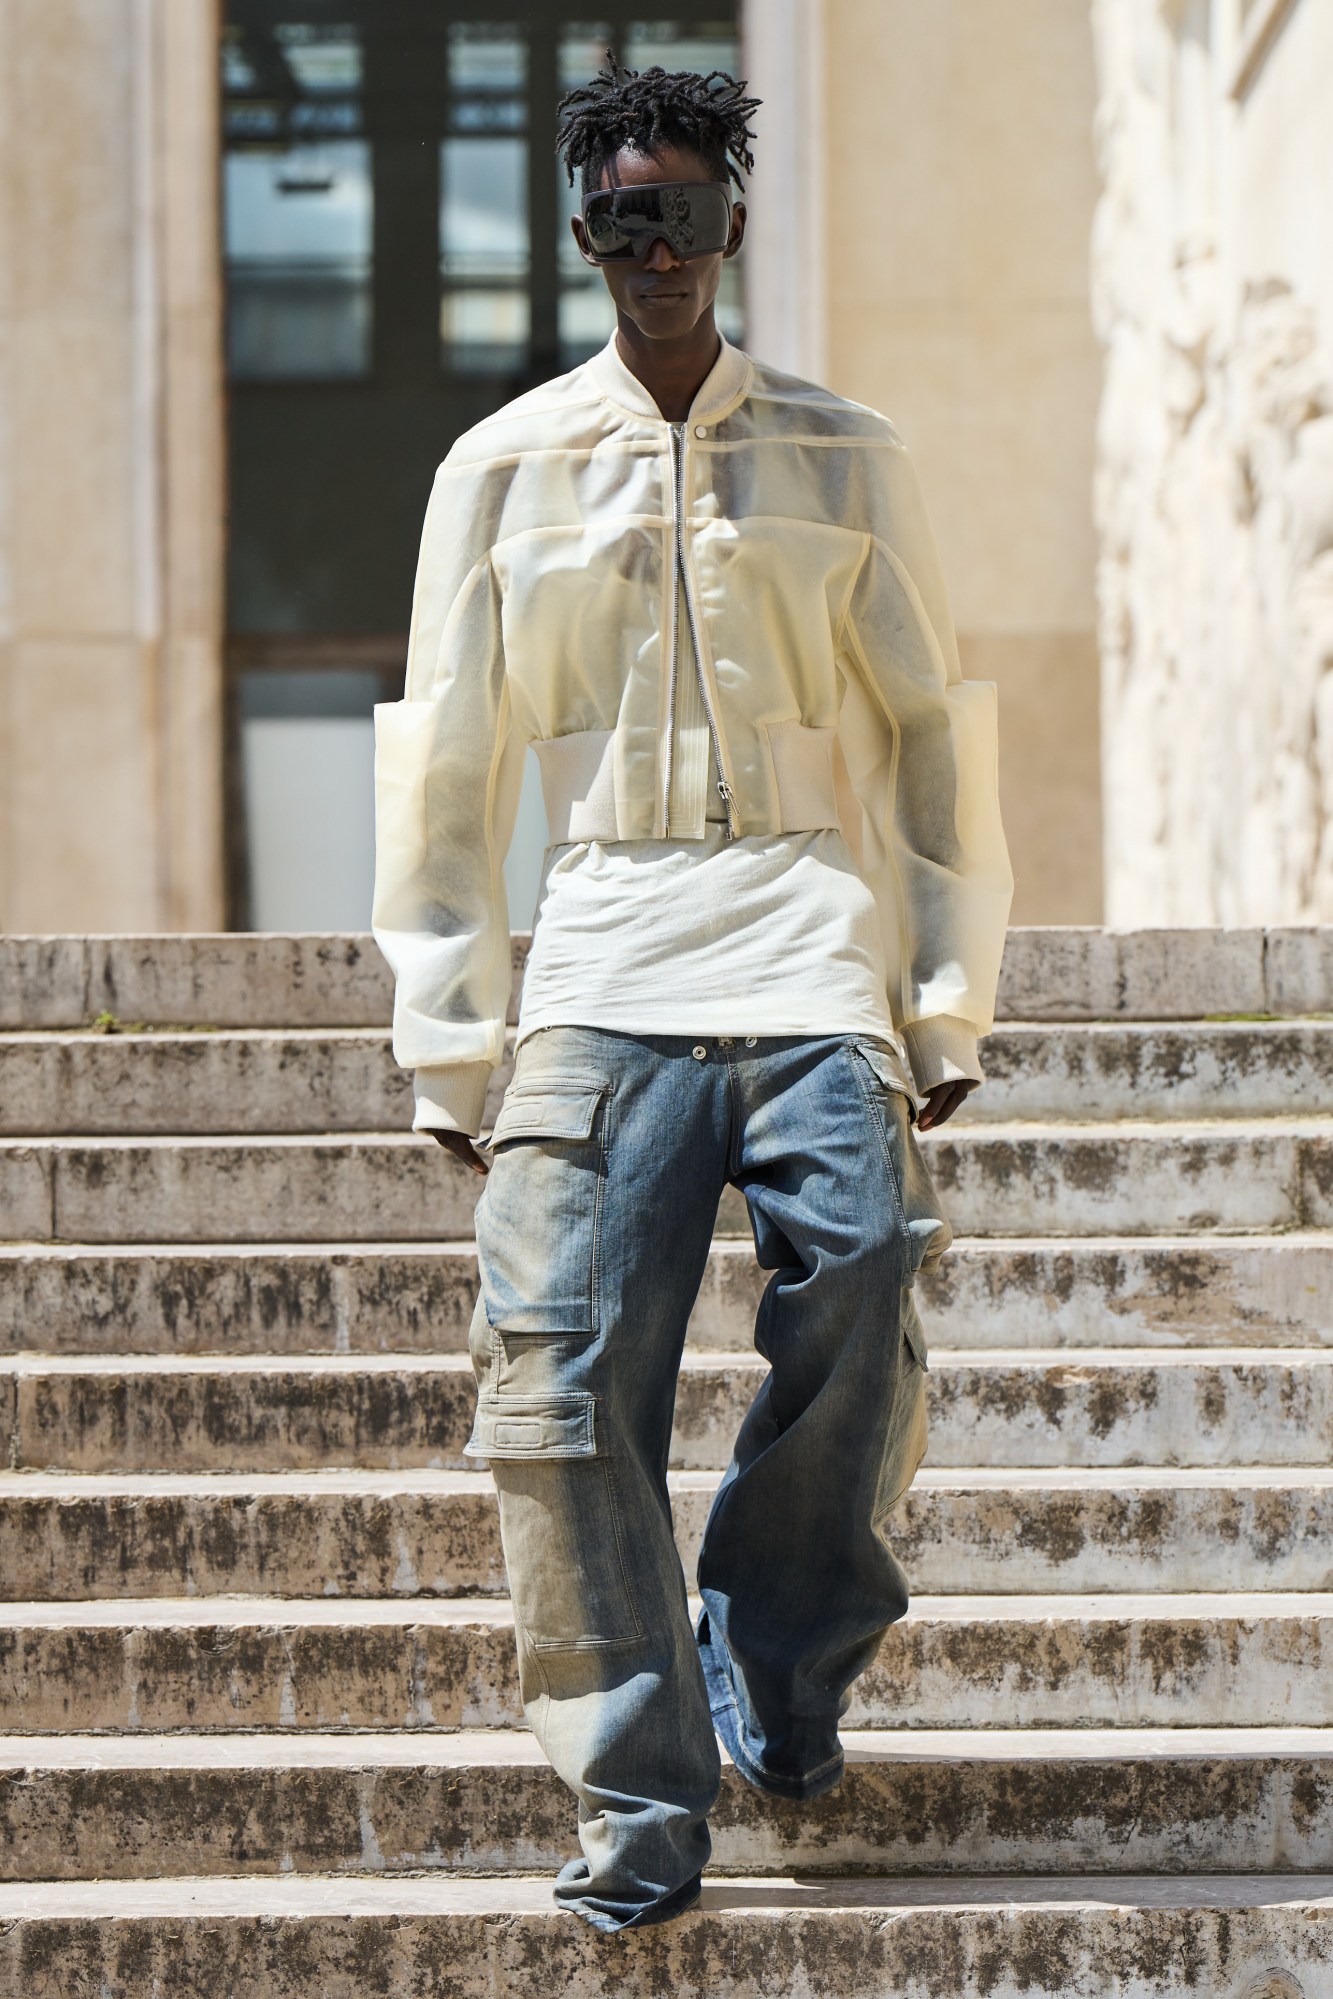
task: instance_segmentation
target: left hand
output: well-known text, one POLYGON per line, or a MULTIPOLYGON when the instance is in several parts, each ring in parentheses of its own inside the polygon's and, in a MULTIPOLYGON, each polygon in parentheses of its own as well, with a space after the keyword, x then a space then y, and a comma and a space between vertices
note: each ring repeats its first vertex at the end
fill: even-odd
POLYGON ((918 1113, 917 1130, 924 1131, 939 1126, 950 1118, 977 1084, 972 1079, 940 1083, 926 1093, 926 1106, 918 1113))

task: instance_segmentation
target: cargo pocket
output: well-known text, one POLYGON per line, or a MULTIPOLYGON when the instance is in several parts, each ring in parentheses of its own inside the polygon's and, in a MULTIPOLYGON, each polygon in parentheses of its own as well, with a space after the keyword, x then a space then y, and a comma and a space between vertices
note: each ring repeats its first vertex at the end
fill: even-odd
POLYGON ((626 1553, 612 1458, 599 1456, 594 1395, 576 1391, 539 1397, 508 1396, 482 1391, 467 1455, 488 1458, 499 1495, 502 1539, 516 1623, 535 1651, 581 1651, 631 1643, 643 1635, 626 1553))
POLYGON ((493 1162, 476 1215, 478 1261, 487 1318, 494 1331, 537 1334, 591 1334, 597 1330, 597 1276, 605 1160, 598 1115, 608 1087, 602 1082, 578 1078, 512 1084, 492 1133, 493 1162))
MULTIPOLYGON (((887 1055, 872 1042, 858 1039, 850 1044, 864 1091, 877 1124, 908 1257, 907 1284, 910 1288, 918 1274, 933 1272, 952 1243, 953 1233, 918 1141, 906 1093, 894 1083, 894 1072, 887 1055)), ((914 1308, 906 1311, 905 1333, 910 1347, 923 1368, 927 1366, 926 1342, 914 1308)), ((904 1308, 912 1305, 908 1296, 904 1308)))

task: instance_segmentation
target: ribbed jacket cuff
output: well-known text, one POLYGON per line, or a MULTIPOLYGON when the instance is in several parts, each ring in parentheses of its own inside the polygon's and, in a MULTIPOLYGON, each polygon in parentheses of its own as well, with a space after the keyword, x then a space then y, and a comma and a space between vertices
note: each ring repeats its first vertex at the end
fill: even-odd
POLYGON ((480 1130, 493 1065, 485 1061, 417 1069, 413 1079, 415 1102, 413 1130, 456 1130, 475 1138, 480 1130))
POLYGON ((978 1054, 978 1037, 973 1027, 959 1017, 934 1016, 905 1025, 902 1032, 918 1087, 924 1093, 942 1083, 961 1080, 984 1081, 978 1054))

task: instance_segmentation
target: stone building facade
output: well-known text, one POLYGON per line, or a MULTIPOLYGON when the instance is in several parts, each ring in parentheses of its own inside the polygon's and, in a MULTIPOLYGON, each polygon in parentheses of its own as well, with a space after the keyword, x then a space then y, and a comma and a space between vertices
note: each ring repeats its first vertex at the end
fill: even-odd
POLYGON ((1333 117, 1333 8, 1314 0, 1099 0, 1093 9, 1099 81, 1097 144, 1104 186, 1093 231, 1093 308, 1107 363, 1099 418, 1096 492, 1107 916, 1126 924, 1326 922, 1333 918, 1333 117))
MULTIPOLYGON (((753 0, 736 18, 744 67, 765 103, 745 275, 746 344, 891 414, 918 459, 945 560, 967 671, 1000 683, 1004 797, 1023 921, 1097 921, 1103 912, 1103 815, 1110 908, 1138 920, 1154 859, 1125 836, 1157 764, 1125 747, 1159 666, 1162 617, 1127 636, 1113 601, 1143 594, 1143 521, 1133 518, 1148 468, 1142 448, 1123 476, 1105 446, 1097 485, 1105 549, 1100 617, 1095 600, 1094 440, 1128 377, 1117 313, 1133 318, 1139 347, 1154 346, 1160 301, 1134 295, 1130 232, 1146 197, 1107 106, 1125 94, 1120 37, 1152 32, 1148 0, 931 0, 753 0), (1088 280, 1096 200, 1094 30, 1104 99, 1098 125, 1107 185, 1096 233, 1099 327, 1110 358, 1105 390, 1088 280), (1109 669, 1098 718, 1098 624, 1109 669)), ((227 0, 0 0, 0 927, 43 930, 212 928, 238 920, 228 867, 239 815, 234 748, 234 639, 226 623, 228 398, 220 190, 219 57, 227 0)), ((1172 795, 1156 839, 1198 839, 1198 812, 1172 795)), ((1319 304, 1296 283, 1291 310, 1319 304)))

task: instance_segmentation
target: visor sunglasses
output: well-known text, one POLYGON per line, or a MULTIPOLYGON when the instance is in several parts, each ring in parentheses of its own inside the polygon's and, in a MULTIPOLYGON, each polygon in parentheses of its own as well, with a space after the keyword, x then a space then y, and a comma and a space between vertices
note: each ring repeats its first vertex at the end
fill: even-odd
POLYGON ((705 182, 662 183, 604 189, 587 196, 583 203, 583 220, 590 252, 596 262, 639 261, 646 257, 654 240, 663 239, 681 260, 723 252, 729 239, 733 206, 728 189, 720 182, 705 182))

